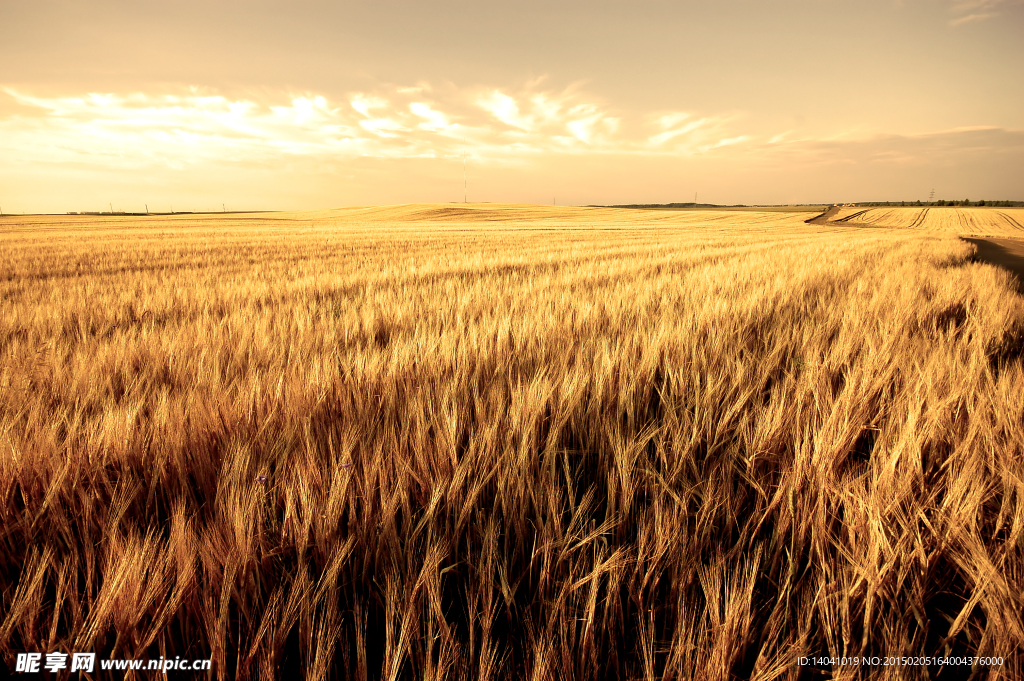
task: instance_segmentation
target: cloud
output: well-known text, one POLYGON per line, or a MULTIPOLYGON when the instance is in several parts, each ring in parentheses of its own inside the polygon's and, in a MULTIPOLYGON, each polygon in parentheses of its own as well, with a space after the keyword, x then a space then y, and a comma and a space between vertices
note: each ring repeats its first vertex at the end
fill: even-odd
POLYGON ((749 136, 742 135, 737 137, 721 139, 706 148, 709 149, 714 149, 722 147, 740 144, 751 139, 751 137, 749 136))
MULTIPOLYGON (((648 141, 654 146, 660 146, 673 139, 682 135, 696 131, 707 123, 707 119, 699 119, 678 127, 672 128, 648 138, 648 141)), ((687 117, 687 114, 682 114, 681 119, 677 116, 663 116, 662 119, 668 119, 677 118, 681 121, 687 117)))
POLYGON ((448 117, 444 114, 431 108, 428 104, 421 102, 414 102, 409 105, 409 110, 414 114, 426 120, 417 127, 425 130, 436 131, 446 130, 450 128, 451 124, 448 117))
POLYGON ((318 93, 281 96, 275 101, 232 98, 194 88, 171 94, 135 93, 89 93, 44 97, 9 88, 5 90, 21 107, 0 121, 0 138, 5 140, 8 162, 29 163, 90 163, 124 170, 159 165, 180 169, 212 164, 241 163, 270 166, 295 156, 335 159, 347 157, 405 158, 473 156, 511 164, 550 153, 660 155, 704 153, 749 140, 729 116, 670 112, 627 120, 606 104, 575 90, 538 90, 543 81, 534 81, 521 88, 442 88, 439 93, 423 82, 414 87, 381 87, 377 91, 353 93, 337 103, 318 93))
POLYGON ((972 12, 982 10, 992 9, 1000 5, 1005 4, 1005 0, 957 0, 952 3, 951 10, 957 13, 972 12))
POLYGON ((954 27, 969 23, 973 23, 995 17, 999 13, 977 13, 975 14, 971 14, 950 20, 948 25, 954 27))
MULTIPOLYGON (((379 97, 356 94, 350 100, 351 107, 364 116, 369 118, 372 114, 371 111, 376 109, 388 107, 388 101, 379 97)), ((403 89, 399 91, 405 93, 406 89, 403 89)), ((418 92, 417 88, 411 90, 418 92)))
POLYGON ((496 119, 509 126, 528 131, 533 127, 533 122, 530 117, 524 116, 520 113, 518 104, 514 98, 498 90, 493 90, 477 98, 478 105, 496 119))
POLYGON ((750 135, 737 133, 738 116, 721 114, 703 116, 699 118, 688 112, 668 112, 648 116, 649 127, 661 130, 647 138, 645 146, 650 152, 670 154, 704 154, 722 147, 742 144, 755 139, 750 135))
POLYGON ((948 24, 952 27, 957 27, 962 25, 984 21, 999 16, 998 8, 1007 5, 1017 5, 1021 4, 1020 0, 955 0, 951 3, 949 11, 955 16, 949 20, 948 24))
POLYGON ((477 106, 492 118, 514 130, 505 132, 504 136, 516 140, 519 145, 526 143, 538 151, 553 146, 563 149, 579 148, 593 151, 625 148, 629 143, 628 139, 615 137, 620 127, 621 119, 611 114, 603 104, 581 100, 580 96, 568 90, 559 93, 545 92, 525 92, 512 95, 497 89, 490 89, 478 95, 475 100, 477 106))
POLYGON ((102 196, 105 201, 162 201, 162 210, 187 199, 254 208, 305 207, 463 198, 461 158, 468 156, 471 199, 535 201, 557 187, 559 202, 597 203, 670 202, 693 196, 679 188, 700 185, 701 199, 721 203, 917 197, 934 186, 961 195, 1014 198, 1024 171, 1024 131, 989 127, 962 128, 917 135, 865 135, 853 129, 801 140, 798 131, 765 129, 739 112, 629 111, 574 89, 558 90, 539 82, 519 87, 380 87, 335 98, 318 93, 280 94, 263 99, 231 97, 197 88, 170 93, 77 93, 45 97, 15 89, 0 90, 18 104, 0 109, 0 190, 4 202, 80 211, 102 196))
POLYGON ((408 132, 408 128, 395 121, 390 118, 379 118, 360 121, 359 125, 364 129, 381 137, 388 138, 397 138, 399 132, 408 132))
POLYGON ((864 168, 883 167, 896 171, 914 168, 933 168, 951 167, 976 161, 1007 159, 1024 160, 1024 130, 1011 130, 995 127, 981 126, 940 131, 916 135, 885 134, 862 137, 836 136, 830 139, 770 140, 765 143, 753 143, 744 151, 749 163, 797 167, 818 168, 849 166, 864 168))
MULTIPOLYGON (((721 184, 745 182, 750 187, 802 182, 823 184, 829 177, 856 185, 884 179, 893 184, 942 172, 959 177, 969 169, 978 177, 1019 177, 1024 161, 1024 131, 985 127, 949 130, 920 135, 859 135, 855 130, 800 140, 792 130, 751 130, 748 119, 736 112, 661 111, 639 112, 624 111, 578 90, 541 89, 541 82, 520 87, 386 87, 333 99, 320 93, 282 94, 271 100, 235 98, 196 89, 172 93, 83 93, 44 97, 9 88, 5 91, 19 105, 0 118, 0 186, 28 176, 39 178, 18 192, 37 191, 41 197, 63 176, 71 183, 146 182, 159 187, 200 180, 217 186, 259 176, 259 196, 272 196, 285 181, 304 187, 319 177, 327 197, 358 167, 387 177, 385 168, 408 168, 427 159, 471 159, 470 165, 493 173, 520 173, 518 183, 540 182, 555 167, 561 183, 618 185, 609 178, 646 177, 652 182, 684 172, 703 177, 713 171, 721 184)), ((411 192, 423 176, 400 175, 411 192)))

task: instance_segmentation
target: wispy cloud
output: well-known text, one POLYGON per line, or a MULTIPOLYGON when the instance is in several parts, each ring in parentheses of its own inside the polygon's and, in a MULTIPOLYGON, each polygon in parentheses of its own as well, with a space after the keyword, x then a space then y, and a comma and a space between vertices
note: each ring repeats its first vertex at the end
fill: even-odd
POLYGON ((855 129, 802 138, 795 130, 764 130, 743 114, 672 110, 646 112, 621 109, 576 89, 542 89, 544 83, 536 82, 520 87, 383 87, 332 98, 312 92, 265 101, 194 89, 173 94, 81 94, 47 97, 7 88, 6 93, 18 103, 0 122, 0 186, 21 196, 33 192, 45 202, 58 185, 63 195, 83 200, 112 186, 133 187, 131 194, 152 196, 158 187, 186 187, 191 196, 236 185, 250 203, 283 195, 286 191, 332 205, 341 191, 359 201, 407 200, 440 166, 423 166, 423 159, 459 159, 467 154, 496 183, 491 198, 532 197, 554 172, 564 192, 576 191, 585 201, 644 200, 643 192, 661 192, 672 201, 680 183, 699 177, 703 187, 743 185, 729 200, 751 201, 751 192, 792 191, 794 199, 820 187, 872 191, 906 185, 918 177, 950 176, 950 186, 984 182, 984 191, 994 191, 1024 172, 1024 131, 982 127, 915 135, 871 135, 855 129))
POLYGON ((955 0, 951 3, 949 11, 953 16, 948 23, 951 27, 957 27, 962 25, 984 21, 1000 15, 999 8, 1010 4, 1020 4, 1019 0, 955 0))
POLYGON ((796 139, 788 141, 776 137, 764 142, 753 143, 746 151, 746 158, 749 164, 754 165, 762 163, 795 167, 843 166, 884 166, 891 169, 928 166, 948 166, 967 162, 971 159, 987 159, 991 161, 1001 158, 1024 159, 1024 131, 985 126, 954 129, 914 135, 885 134, 865 136, 837 135, 827 139, 796 139))
POLYGON ((953 27, 985 20, 997 16, 999 13, 976 13, 967 15, 954 19, 950 20, 949 25, 953 27))
POLYGON ((954 0, 952 3, 952 11, 959 13, 979 11, 980 10, 989 10, 1006 3, 1006 0, 954 0))
POLYGON ((460 156, 467 152, 479 158, 514 160, 546 153, 614 153, 640 155, 702 154, 750 139, 735 128, 733 116, 671 112, 625 119, 604 103, 570 88, 563 91, 539 90, 539 80, 517 90, 506 88, 433 89, 427 84, 354 93, 337 102, 315 93, 283 97, 277 102, 236 99, 195 89, 175 94, 128 94, 96 93, 44 97, 9 88, 4 91, 22 105, 18 113, 0 120, 0 132, 10 160, 12 151, 22 162, 78 162, 131 168, 159 163, 174 168, 225 162, 271 165, 290 156, 405 158, 460 156))

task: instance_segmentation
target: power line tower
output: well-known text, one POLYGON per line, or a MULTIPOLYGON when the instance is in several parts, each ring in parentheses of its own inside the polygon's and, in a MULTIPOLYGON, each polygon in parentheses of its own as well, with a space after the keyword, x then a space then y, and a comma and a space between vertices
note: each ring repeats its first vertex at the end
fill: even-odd
POLYGON ((932 203, 934 199, 934 195, 935 191, 936 190, 932 189, 929 196, 929 203, 932 203))

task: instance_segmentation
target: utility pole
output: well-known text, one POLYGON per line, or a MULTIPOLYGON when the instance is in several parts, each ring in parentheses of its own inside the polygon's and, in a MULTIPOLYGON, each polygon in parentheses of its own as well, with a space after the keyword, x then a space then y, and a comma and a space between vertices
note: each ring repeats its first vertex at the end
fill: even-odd
POLYGON ((466 169, 467 149, 467 141, 464 136, 463 143, 463 160, 464 182, 464 203, 468 203, 468 197, 466 169))

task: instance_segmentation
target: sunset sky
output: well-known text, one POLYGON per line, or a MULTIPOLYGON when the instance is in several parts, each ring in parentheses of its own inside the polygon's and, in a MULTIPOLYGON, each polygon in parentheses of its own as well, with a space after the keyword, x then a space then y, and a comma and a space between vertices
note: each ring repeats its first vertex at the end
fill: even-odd
POLYGON ((522 1, 225 2, 214 0, 60 2, 0 0, 0 208, 9 213, 115 210, 313 209, 382 203, 462 201, 464 160, 470 201, 589 204, 693 201, 756 204, 926 199, 934 188, 936 198, 1024 200, 1024 2, 1017 0, 908 0, 522 1))

